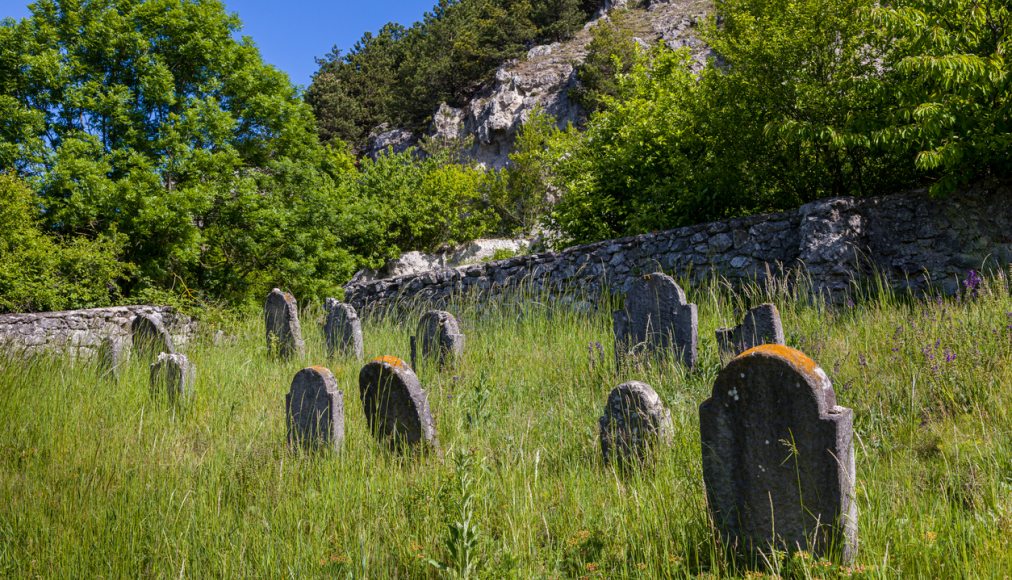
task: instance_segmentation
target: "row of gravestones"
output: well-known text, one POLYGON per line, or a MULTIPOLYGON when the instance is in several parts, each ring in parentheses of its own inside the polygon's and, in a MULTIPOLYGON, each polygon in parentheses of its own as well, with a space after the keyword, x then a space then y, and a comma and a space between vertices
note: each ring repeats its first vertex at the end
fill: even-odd
POLYGON ((177 353, 170 334, 156 318, 141 314, 131 319, 129 338, 117 337, 106 337, 101 341, 98 354, 98 362, 100 373, 105 376, 117 377, 130 355, 150 362, 150 389, 153 395, 164 394, 173 404, 191 396, 196 373, 195 368, 185 355, 177 353))
MULTIPOLYGON (((710 398, 699 407, 703 468, 708 505, 724 540, 743 549, 800 548, 817 554, 838 553, 845 562, 853 559, 857 545, 857 522, 854 495, 855 467, 851 410, 837 405, 830 380, 818 365, 800 351, 786 347, 779 315, 773 304, 749 310, 740 326, 716 331, 721 354, 736 355, 718 375, 710 398)), ((676 283, 665 274, 650 274, 632 288, 624 310, 614 313, 617 362, 640 351, 676 353, 690 367, 696 362, 696 310, 676 283)), ((360 397, 370 430, 393 449, 439 447, 425 392, 413 370, 396 357, 379 357, 362 368, 359 378, 360 397)), ((610 393, 599 426, 604 461, 622 467, 646 461, 656 446, 670 441, 673 432, 670 413, 651 386, 637 381, 621 384, 610 393)), ((331 373, 321 366, 299 371, 285 400, 289 441, 294 445, 339 447, 343 438, 343 398, 331 373)), ((464 338, 452 314, 433 310, 422 317, 419 328, 423 356, 437 356, 441 365, 461 354, 464 338)), ((361 328, 352 308, 334 301, 328 304, 327 345, 354 344, 361 356, 361 328), (347 328, 353 329, 355 339, 347 339, 347 328)), ((295 317, 294 298, 285 298, 284 314, 290 322, 295 317)), ((417 337, 411 337, 413 367, 417 337)), ((268 325, 268 343, 276 342, 268 325)))

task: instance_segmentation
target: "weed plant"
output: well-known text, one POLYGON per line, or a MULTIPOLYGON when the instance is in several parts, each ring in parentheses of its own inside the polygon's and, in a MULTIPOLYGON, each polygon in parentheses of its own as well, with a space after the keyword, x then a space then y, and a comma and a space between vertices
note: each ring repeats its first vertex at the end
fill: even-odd
MULTIPOLYGON (((92 577, 652 577, 1004 577, 1012 567, 1012 304, 1007 273, 967 281, 960 295, 915 297, 884 289, 857 292, 838 306, 811 299, 805 279, 732 287, 719 279, 687 289, 700 311, 700 364, 691 373, 672 363, 615 370, 609 299, 550 300, 531 292, 513 299, 461 299, 450 305, 467 335, 467 350, 456 368, 441 371, 423 365, 418 371, 434 413, 444 453, 403 457, 370 439, 356 386, 360 361, 325 358, 319 307, 303 309, 307 355, 287 362, 267 358, 261 315, 219 318, 182 349, 198 367, 195 396, 186 406, 173 406, 148 394, 148 369, 133 359, 116 378, 102 377, 93 364, 64 357, 0 357, 0 577, 92 577), (737 313, 767 300, 778 305, 789 343, 813 357, 832 378, 839 403, 855 410, 860 546, 857 561, 849 568, 800 554, 768 553, 749 565, 729 556, 716 540, 705 505, 697 413, 720 367, 713 330, 736 322, 737 313), (597 423, 610 388, 633 378, 651 383, 672 411, 675 442, 648 468, 620 475, 601 463, 597 423), (345 395, 346 438, 342 452, 293 453, 285 442, 284 396, 296 371, 313 363, 331 367, 345 395), (231 340, 211 340, 219 326, 231 340)), ((413 308, 364 320, 366 357, 390 354, 405 358, 419 311, 413 308)))

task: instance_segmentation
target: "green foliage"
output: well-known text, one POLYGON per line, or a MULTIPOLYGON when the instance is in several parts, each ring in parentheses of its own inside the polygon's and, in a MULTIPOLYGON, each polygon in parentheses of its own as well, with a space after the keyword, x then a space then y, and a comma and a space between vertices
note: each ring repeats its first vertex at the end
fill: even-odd
POLYGON ((598 23, 591 29, 591 40, 587 47, 587 56, 577 69, 578 86, 571 91, 570 95, 584 110, 588 115, 602 108, 606 97, 616 97, 618 93, 618 77, 630 72, 638 57, 638 46, 631 36, 623 29, 622 22, 628 15, 622 11, 614 11, 608 19, 598 23))
POLYGON ((15 312, 107 306, 119 297, 117 285, 131 270, 130 265, 119 262, 118 257, 123 251, 124 237, 113 232, 101 234, 96 238, 76 237, 64 243, 42 231, 37 200, 28 186, 10 174, 0 174, 0 312, 15 312))
POLYGON ((520 56, 534 44, 564 39, 576 32, 601 4, 600 0, 439 0, 422 21, 407 29, 392 23, 385 26, 374 36, 367 33, 347 54, 335 49, 323 59, 305 96, 319 120, 320 137, 324 142, 339 137, 362 152, 372 129, 384 124, 420 131, 427 129, 433 113, 442 101, 459 107, 486 81, 503 61, 520 56))

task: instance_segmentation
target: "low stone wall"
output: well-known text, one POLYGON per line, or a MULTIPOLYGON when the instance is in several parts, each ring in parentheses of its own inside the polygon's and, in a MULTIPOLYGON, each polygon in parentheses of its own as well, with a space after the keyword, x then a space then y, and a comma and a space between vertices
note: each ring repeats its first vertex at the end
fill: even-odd
POLYGON ((605 287, 624 293, 633 277, 659 269, 697 281, 716 272, 732 281, 761 280, 772 275, 804 266, 817 291, 838 294, 848 288, 852 279, 876 270, 886 275, 895 285, 922 288, 931 285, 953 293, 968 270, 1007 266, 1012 260, 1012 191, 1005 185, 978 186, 937 200, 922 192, 864 198, 836 198, 809 203, 794 211, 746 217, 572 247, 562 251, 530 255, 455 269, 447 269, 345 286, 345 300, 361 311, 385 308, 406 300, 444 304, 455 294, 478 291, 488 296, 528 286, 534 292, 579 289, 593 296, 605 287))
POLYGON ((103 339, 107 337, 129 338, 131 320, 140 313, 161 321, 177 346, 184 344, 195 334, 196 325, 195 321, 169 307, 139 305, 66 311, 0 315, 0 350, 31 354, 47 351, 68 353, 79 358, 94 357, 103 339))

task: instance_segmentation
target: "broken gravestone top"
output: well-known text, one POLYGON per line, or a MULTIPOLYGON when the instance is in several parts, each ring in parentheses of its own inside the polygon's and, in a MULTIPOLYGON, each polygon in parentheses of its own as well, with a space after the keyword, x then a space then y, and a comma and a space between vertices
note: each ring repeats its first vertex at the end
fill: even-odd
POLYGON ((343 392, 338 389, 336 379, 329 369, 318 365, 300 370, 294 377, 289 391, 286 395, 286 417, 288 429, 287 437, 291 446, 307 449, 330 447, 339 451, 344 439, 344 415, 343 392))
POLYGON ((195 368, 185 355, 165 353, 159 354, 155 363, 150 365, 150 386, 152 397, 167 396, 170 403, 179 403, 192 397, 195 378, 195 368))
POLYGON ((783 345, 764 345, 750 349, 735 358, 717 375, 711 397, 699 407, 704 477, 708 502, 718 529, 726 542, 754 552, 778 549, 809 551, 818 556, 837 554, 845 561, 851 561, 857 550, 856 504, 854 500, 855 461, 853 447, 852 410, 837 405, 830 380, 814 361, 801 352, 783 345))
POLYGON ((436 360, 440 367, 453 363, 462 355, 466 337, 461 333, 457 319, 449 312, 437 310, 433 310, 426 313, 421 317, 417 331, 417 336, 420 343, 422 360, 436 360))
POLYGON ((366 364, 360 371, 359 383, 361 399, 369 428, 376 438, 385 443, 393 450, 398 451, 419 447, 424 450, 430 448, 438 449, 438 441, 426 394, 413 370, 400 359, 392 356, 381 356, 366 364))
POLYGON ((670 411, 666 408, 658 395, 650 385, 637 381, 632 381, 622 384, 612 390, 608 397, 603 416, 599 419, 601 448, 605 463, 615 463, 621 467, 628 464, 645 462, 653 447, 660 443, 670 443, 673 433, 670 411))
POLYGON ((264 308, 264 312, 268 353, 286 359, 295 356, 300 356, 304 353, 305 345, 302 337, 298 314, 297 301, 292 294, 274 288, 267 297, 264 308))
POLYGON ((697 345, 698 325, 696 304, 688 304, 685 293, 671 276, 658 272, 643 276, 634 280, 626 296, 624 308, 613 313, 617 365, 621 366, 623 359, 642 353, 652 355, 671 355, 676 357, 688 368, 694 367, 697 359, 697 345))
POLYGON ((716 330, 716 335, 718 346, 721 356, 725 358, 735 356, 756 346, 767 344, 785 344, 784 333, 779 312, 774 304, 766 303, 749 310, 744 317, 742 323, 732 328, 724 328, 716 330))
POLYGON ((328 357, 332 357, 336 354, 346 357, 353 357, 360 360, 363 354, 363 342, 361 322, 354 308, 348 304, 336 302, 329 307, 324 328, 328 357))
POLYGON ((131 321, 130 330, 132 349, 136 356, 149 361, 155 359, 159 353, 174 353, 175 349, 171 337, 161 322, 158 318, 138 313, 131 321))

